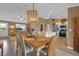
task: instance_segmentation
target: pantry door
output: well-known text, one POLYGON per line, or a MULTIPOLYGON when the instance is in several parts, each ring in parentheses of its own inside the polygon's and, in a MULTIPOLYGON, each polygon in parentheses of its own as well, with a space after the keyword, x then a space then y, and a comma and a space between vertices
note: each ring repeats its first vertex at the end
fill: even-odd
POLYGON ((74 47, 74 51, 75 51, 79 53, 79 17, 76 17, 72 20, 74 20, 73 25, 74 23, 74 42, 73 43, 74 47))

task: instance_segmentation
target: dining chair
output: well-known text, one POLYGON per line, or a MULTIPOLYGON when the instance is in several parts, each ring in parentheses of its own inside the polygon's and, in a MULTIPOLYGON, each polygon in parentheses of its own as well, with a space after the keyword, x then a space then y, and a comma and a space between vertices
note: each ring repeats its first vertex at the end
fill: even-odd
POLYGON ((54 56, 55 54, 55 45, 57 38, 57 36, 53 36, 55 37, 51 37, 49 43, 45 45, 47 46, 43 48, 40 52, 41 55, 46 56, 54 56))
POLYGON ((17 38, 18 40, 17 40, 18 42, 17 42, 18 44, 17 44, 17 47, 18 49, 17 49, 17 52, 20 52, 20 53, 18 53, 18 55, 27 56, 27 54, 33 51, 33 48, 32 47, 29 47, 25 43, 24 39, 22 38, 22 36, 20 35, 20 33, 18 33, 18 36, 17 36, 18 38, 17 38), (18 50, 19 50, 19 51, 18 50))
POLYGON ((21 39, 19 33, 17 31, 16 36, 16 40, 17 38, 16 42, 16 46, 17 44, 16 49, 16 55, 20 56, 21 54, 21 46, 20 48, 21 44, 21 39))
MULTIPOLYGON (((28 34, 25 32, 20 32, 20 34, 23 40, 28 40, 27 37, 28 39, 28 34)), ((27 43, 24 44, 28 47, 31 47, 31 45, 27 43)))

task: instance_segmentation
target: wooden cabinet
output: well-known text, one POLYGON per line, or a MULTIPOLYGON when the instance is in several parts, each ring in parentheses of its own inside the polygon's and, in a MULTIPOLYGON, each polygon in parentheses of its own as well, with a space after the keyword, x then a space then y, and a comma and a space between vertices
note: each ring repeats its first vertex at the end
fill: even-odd
POLYGON ((16 24, 11 22, 9 22, 8 25, 8 36, 12 37, 15 36, 16 28, 16 24))
POLYGON ((74 47, 74 51, 78 52, 79 54, 79 17, 77 17, 73 18, 74 22, 73 20, 74 28, 74 43, 73 41, 74 47))

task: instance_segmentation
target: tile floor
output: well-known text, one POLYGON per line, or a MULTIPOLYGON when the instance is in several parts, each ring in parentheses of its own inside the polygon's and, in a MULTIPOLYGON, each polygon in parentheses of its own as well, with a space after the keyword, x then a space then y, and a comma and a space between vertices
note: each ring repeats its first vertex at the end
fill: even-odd
POLYGON ((56 44, 55 53, 56 56, 78 56, 79 54, 72 50, 73 49, 68 49, 67 46, 67 39, 64 37, 58 37, 56 44))

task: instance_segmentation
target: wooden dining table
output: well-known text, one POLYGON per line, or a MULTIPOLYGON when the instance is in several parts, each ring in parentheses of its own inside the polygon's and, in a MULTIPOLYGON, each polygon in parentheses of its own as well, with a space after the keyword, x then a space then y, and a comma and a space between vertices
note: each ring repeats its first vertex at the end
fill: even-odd
POLYGON ((26 37, 25 42, 31 45, 34 49, 35 52, 36 50, 36 55, 39 56, 40 54, 40 50, 45 47, 46 44, 49 43, 49 38, 41 37, 37 37, 39 38, 27 38, 26 37))

